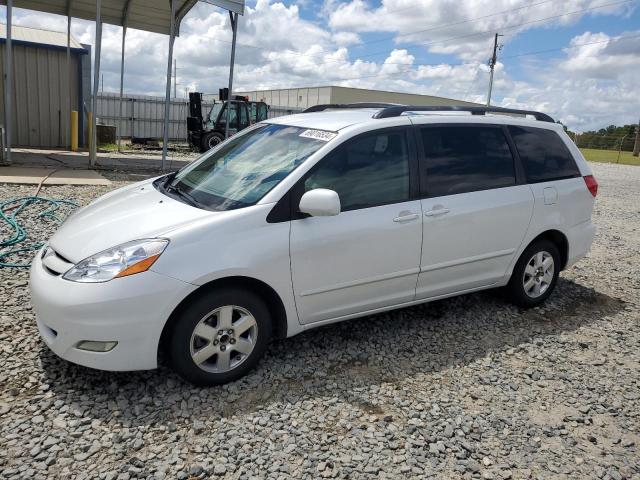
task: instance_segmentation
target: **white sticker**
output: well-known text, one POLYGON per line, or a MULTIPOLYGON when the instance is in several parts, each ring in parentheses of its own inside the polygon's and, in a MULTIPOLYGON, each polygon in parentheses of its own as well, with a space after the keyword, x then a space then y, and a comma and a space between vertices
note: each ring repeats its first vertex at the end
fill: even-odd
POLYGON ((299 135, 300 137, 309 138, 315 139, 327 142, 331 140, 336 137, 337 133, 327 131, 310 129, 304 131, 299 135))

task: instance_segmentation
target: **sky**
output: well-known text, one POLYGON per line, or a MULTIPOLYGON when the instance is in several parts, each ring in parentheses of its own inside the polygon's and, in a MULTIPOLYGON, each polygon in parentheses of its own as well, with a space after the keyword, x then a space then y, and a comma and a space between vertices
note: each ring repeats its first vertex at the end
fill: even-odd
MULTIPOLYGON (((488 60, 491 56, 495 33, 501 33, 492 99, 492 105, 538 110, 549 114, 577 132, 638 122, 640 115, 640 0, 359 0, 248 0, 245 15, 239 18, 234 91, 313 86, 336 85, 433 95, 485 103, 489 80, 488 60)), ((215 93, 228 83, 231 37, 228 13, 202 1, 185 16, 173 51, 177 62, 178 97, 188 91, 215 93)), ((125 92, 164 96, 169 37, 130 29, 127 34, 125 77, 125 92)), ((104 25, 101 63, 105 92, 118 92, 119 85, 122 28, 104 25)), ((66 32, 66 17, 14 8, 14 24, 66 32)), ((71 32, 80 42, 94 44, 94 23, 74 19, 71 32)), ((0 21, 5 22, 6 9, 2 7, 0 21)))

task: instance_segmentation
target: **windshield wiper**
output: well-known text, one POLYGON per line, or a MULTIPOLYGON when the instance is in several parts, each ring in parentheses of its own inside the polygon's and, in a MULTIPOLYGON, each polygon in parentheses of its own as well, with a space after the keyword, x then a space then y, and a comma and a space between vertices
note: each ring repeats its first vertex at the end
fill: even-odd
POLYGON ((165 183, 165 189, 170 192, 172 192, 177 195, 181 197, 187 201, 187 203, 194 207, 203 208, 201 204, 190 194, 181 189, 175 185, 171 185, 170 180, 165 183))

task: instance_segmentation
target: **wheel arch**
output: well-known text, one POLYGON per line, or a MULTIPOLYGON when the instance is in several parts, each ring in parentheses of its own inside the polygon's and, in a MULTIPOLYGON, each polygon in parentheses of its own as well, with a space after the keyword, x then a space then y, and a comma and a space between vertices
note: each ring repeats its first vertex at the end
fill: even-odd
POLYGON ((555 229, 550 229, 541 233, 529 242, 525 249, 535 242, 541 240, 547 240, 553 243, 559 250, 561 257, 561 266, 560 270, 564 270, 568 261, 569 249, 569 245, 567 237, 563 232, 555 229))
POLYGON ((254 278, 243 276, 234 276, 216 279, 202 285, 187 296, 176 306, 165 323, 162 331, 158 348, 158 354, 160 355, 166 352, 166 347, 172 331, 181 314, 188 305, 195 299, 205 295, 213 289, 224 288, 237 288, 249 290, 258 294, 266 303, 273 321, 273 338, 286 338, 288 330, 286 310, 283 301, 275 290, 263 281, 254 278))

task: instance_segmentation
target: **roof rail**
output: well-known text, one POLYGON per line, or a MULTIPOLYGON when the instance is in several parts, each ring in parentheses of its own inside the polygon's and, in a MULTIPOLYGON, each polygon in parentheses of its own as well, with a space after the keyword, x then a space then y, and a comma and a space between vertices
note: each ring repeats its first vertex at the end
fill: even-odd
POLYGON ((554 119, 548 115, 540 112, 499 107, 483 106, 419 106, 397 105, 384 108, 374 114, 373 117, 379 119, 399 116, 406 112, 437 112, 454 111, 469 112, 473 115, 484 115, 487 113, 494 113, 522 115, 532 115, 536 120, 541 121, 555 123, 554 119))
POLYGON ((350 109, 367 108, 386 109, 394 107, 401 107, 404 105, 391 103, 367 102, 358 102, 360 103, 338 104, 321 104, 312 106, 302 111, 302 113, 310 113, 323 111, 329 109, 350 109))

